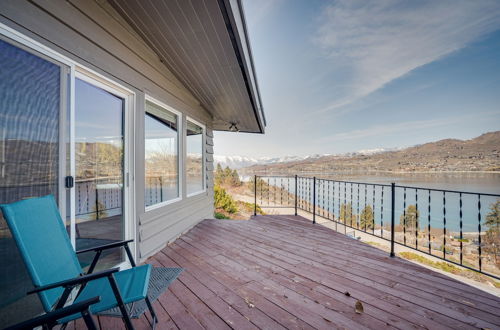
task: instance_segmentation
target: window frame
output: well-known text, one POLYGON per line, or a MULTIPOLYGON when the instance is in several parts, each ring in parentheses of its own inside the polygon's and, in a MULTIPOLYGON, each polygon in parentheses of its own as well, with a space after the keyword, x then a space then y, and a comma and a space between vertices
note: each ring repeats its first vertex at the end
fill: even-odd
MULTIPOLYGON (((182 113, 170 106, 147 94, 145 94, 144 111, 144 118, 147 114, 146 105, 148 101, 174 114, 177 118, 177 123, 178 127, 177 132, 177 136, 178 144, 177 142, 178 170, 178 197, 148 206, 145 205, 145 198, 144 199, 144 207, 145 213, 180 201, 183 199, 183 178, 184 170, 182 166, 183 151, 183 145, 182 138, 184 130, 182 118, 182 113)), ((145 196, 146 178, 145 153, 144 154, 144 187, 143 192, 145 196)), ((144 124, 144 134, 143 138, 144 144, 144 151, 145 149, 145 135, 146 133, 144 124)))
MULTIPOLYGON (((184 155, 185 159, 185 163, 184 167, 186 167, 187 161, 187 126, 188 126, 187 122, 189 121, 198 126, 202 128, 202 185, 203 189, 195 192, 190 193, 185 196, 189 197, 187 198, 206 193, 207 189, 206 184, 206 145, 206 125, 205 125, 189 116, 186 116, 186 128, 184 131, 184 135, 186 139, 186 146, 184 155)), ((187 171, 185 168, 186 172, 186 194, 187 192, 187 171)))

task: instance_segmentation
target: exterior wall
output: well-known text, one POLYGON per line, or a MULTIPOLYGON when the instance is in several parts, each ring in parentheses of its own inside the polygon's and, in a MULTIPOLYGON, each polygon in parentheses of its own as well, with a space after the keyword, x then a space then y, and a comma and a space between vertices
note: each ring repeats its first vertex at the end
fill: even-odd
MULTIPOLYGON (((95 71, 135 92, 133 147, 134 162, 131 169, 131 188, 135 209, 134 219, 136 227, 136 255, 139 260, 143 261, 174 239, 203 219, 213 217, 213 148, 212 117, 199 103, 196 99, 173 75, 161 62, 157 56, 107 2, 98 0, 79 1, 49 0, 3 0, 0 4, 0 22, 39 42, 82 65, 95 71), (185 193, 186 189, 182 189, 184 197, 181 201, 145 212, 144 203, 144 130, 145 98, 147 94, 180 111, 184 122, 188 116, 206 125, 205 150, 206 183, 207 187, 206 192, 187 198, 185 193)), ((185 183, 185 177, 180 181, 185 183)))

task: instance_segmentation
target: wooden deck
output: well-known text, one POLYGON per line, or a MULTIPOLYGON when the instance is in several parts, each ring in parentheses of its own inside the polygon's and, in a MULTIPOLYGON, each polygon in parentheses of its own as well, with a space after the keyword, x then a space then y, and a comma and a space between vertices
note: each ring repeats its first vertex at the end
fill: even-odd
MULTIPOLYGON (((500 299, 494 296, 435 272, 398 258, 390 258, 387 253, 295 216, 258 216, 249 221, 205 220, 175 242, 147 261, 153 265, 183 267, 186 271, 154 305, 160 319, 157 329, 257 329, 321 329, 342 328, 351 329, 374 328, 421 328, 440 329, 485 328, 494 329, 500 327, 500 299), (355 307, 357 301, 361 302, 364 311, 357 314, 355 307)), ((99 323, 103 329, 122 328, 120 319, 100 316, 99 323)), ((148 329, 149 325, 147 317, 134 321, 137 329, 148 329)))

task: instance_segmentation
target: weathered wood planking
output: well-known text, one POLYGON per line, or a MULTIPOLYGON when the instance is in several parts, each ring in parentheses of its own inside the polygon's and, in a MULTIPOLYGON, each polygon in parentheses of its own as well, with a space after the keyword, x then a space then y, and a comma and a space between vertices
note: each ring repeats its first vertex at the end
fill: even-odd
MULTIPOLYGON (((500 328, 500 298, 399 258, 388 258, 386 253, 321 226, 313 225, 304 218, 292 216, 259 216, 249 221, 205 220, 148 260, 154 266, 182 267, 186 270, 164 295, 154 304, 160 319, 159 329, 233 328, 238 329, 291 329, 370 328, 374 329, 389 328, 407 329, 422 328, 456 329, 465 328, 500 328), (354 305, 358 299, 364 304, 364 313, 355 313, 354 305)), ((122 327, 120 319, 99 317, 102 327, 122 327)), ((133 322, 139 329, 146 328, 150 319, 144 317, 133 322)), ((82 328, 82 324, 76 323, 76 329, 82 328)))

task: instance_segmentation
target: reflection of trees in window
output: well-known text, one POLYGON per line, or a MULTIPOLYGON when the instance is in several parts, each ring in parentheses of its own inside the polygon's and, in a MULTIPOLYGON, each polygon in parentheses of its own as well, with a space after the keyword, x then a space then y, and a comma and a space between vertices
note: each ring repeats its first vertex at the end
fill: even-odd
POLYGON ((186 136, 187 134, 187 154, 186 165, 187 187, 187 194, 198 192, 203 190, 203 158, 203 128, 187 120, 186 136))
POLYGON ((123 147, 122 147, 121 141, 117 143, 109 143, 97 142, 93 143, 85 142, 79 142, 75 144, 75 149, 76 161, 78 165, 76 175, 77 179, 99 178, 120 177, 122 176, 123 147))
POLYGON ((147 206, 179 197, 178 145, 178 116, 150 102, 146 102, 145 130, 145 172, 146 176, 145 187, 145 201, 147 206))

